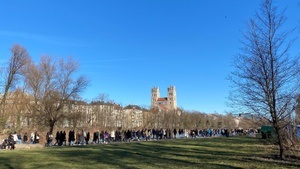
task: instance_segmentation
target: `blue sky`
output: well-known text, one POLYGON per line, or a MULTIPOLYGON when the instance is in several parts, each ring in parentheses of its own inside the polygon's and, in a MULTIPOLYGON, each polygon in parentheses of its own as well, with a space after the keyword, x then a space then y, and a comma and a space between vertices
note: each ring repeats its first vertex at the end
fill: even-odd
MULTIPOLYGON (((167 96, 167 87, 172 84, 177 88, 177 101, 179 106, 187 110, 196 110, 207 113, 223 113, 231 110, 226 104, 226 98, 229 93, 229 83, 226 79, 231 69, 232 58, 239 52, 241 33, 245 28, 245 22, 258 10, 260 1, 248 0, 187 0, 183 1, 175 0, 150 0, 146 1, 134 0, 105 0, 73 1, 69 0, 33 1, 0 0, 0 61, 3 62, 10 54, 9 48, 16 43, 20 44, 28 50, 32 58, 37 61, 41 55, 49 55, 55 57, 63 57, 72 56, 79 61, 80 65, 79 73, 87 75, 91 80, 90 85, 82 95, 84 100, 91 100, 101 93, 106 93, 114 101, 123 105, 132 104, 150 106, 150 92, 152 87, 159 87, 162 96, 167 96)), ((286 26, 290 28, 297 27, 293 37, 299 36, 300 10, 300 1, 296 0, 278 1, 275 3, 281 8, 287 7, 286 14, 288 18, 286 26)), ((291 50, 291 55, 300 55, 299 41, 298 39, 291 50)))

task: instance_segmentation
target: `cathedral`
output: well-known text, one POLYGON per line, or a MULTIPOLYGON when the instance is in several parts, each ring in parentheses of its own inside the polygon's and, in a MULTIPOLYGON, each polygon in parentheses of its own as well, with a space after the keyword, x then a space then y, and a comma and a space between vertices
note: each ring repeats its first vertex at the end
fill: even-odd
POLYGON ((159 109, 168 111, 171 110, 177 110, 177 104, 176 91, 175 86, 169 86, 167 89, 167 97, 162 97, 160 96, 160 92, 158 87, 153 87, 151 91, 151 108, 159 108, 159 109))

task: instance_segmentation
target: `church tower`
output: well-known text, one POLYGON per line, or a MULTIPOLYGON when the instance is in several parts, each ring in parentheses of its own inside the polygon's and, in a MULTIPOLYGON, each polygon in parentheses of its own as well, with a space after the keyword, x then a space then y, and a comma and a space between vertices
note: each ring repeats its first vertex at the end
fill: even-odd
POLYGON ((169 109, 172 110, 176 110, 177 108, 177 104, 176 91, 175 86, 169 86, 167 90, 168 90, 168 102, 167 104, 169 109))
POLYGON ((158 87, 153 87, 151 91, 151 107, 155 107, 157 105, 157 101, 159 97, 160 99, 160 92, 158 87))

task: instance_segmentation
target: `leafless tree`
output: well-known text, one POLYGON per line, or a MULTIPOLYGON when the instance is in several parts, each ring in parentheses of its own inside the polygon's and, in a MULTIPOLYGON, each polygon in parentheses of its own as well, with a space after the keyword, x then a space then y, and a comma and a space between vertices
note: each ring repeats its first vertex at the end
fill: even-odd
POLYGON ((172 130, 173 129, 175 128, 176 129, 180 126, 178 126, 180 118, 181 111, 182 109, 179 110, 178 108, 177 110, 173 110, 169 111, 170 117, 171 118, 170 121, 171 125, 170 123, 169 126, 172 130))
POLYGON ((149 113, 148 113, 149 115, 147 119, 148 119, 148 124, 150 128, 159 128, 161 126, 160 122, 161 124, 160 117, 160 113, 161 113, 159 109, 155 107, 153 108, 151 108, 149 113))
POLYGON ((97 102, 103 102, 104 103, 109 101, 109 95, 105 93, 102 93, 98 94, 98 96, 92 101, 97 102))
POLYGON ((183 111, 180 117, 180 125, 179 125, 181 129, 189 129, 194 128, 191 126, 193 126, 192 122, 191 115, 189 112, 185 111, 183 111))
POLYGON ((295 107, 295 124, 300 124, 300 95, 298 95, 297 98, 297 103, 295 107))
POLYGON ((153 127, 152 123, 153 124, 152 118, 152 114, 151 109, 145 109, 147 108, 143 109, 143 120, 142 124, 143 122, 143 127, 146 128, 151 128, 153 127))
POLYGON ((2 68, 0 74, 1 72, 0 89, 1 96, 0 99, 0 123, 1 128, 3 128, 6 122, 5 109, 6 104, 9 93, 17 84, 18 83, 22 73, 22 70, 26 64, 27 64, 30 59, 30 57, 26 49, 23 47, 17 44, 16 44, 12 46, 11 51, 12 55, 9 60, 7 64, 3 67, 2 68))
POLYGON ((108 94, 101 93, 91 102, 94 119, 93 127, 99 127, 103 129, 110 127, 111 129, 116 128, 117 128, 118 125, 122 125, 122 109, 121 105, 115 103, 115 101, 109 99, 108 94))
POLYGON ((88 108, 88 104, 86 102, 78 100, 72 100, 68 101, 64 110, 66 111, 64 118, 61 119, 61 124, 63 127, 65 121, 67 122, 67 126, 73 128, 75 128, 79 126, 82 127, 86 127, 84 122, 86 122, 86 118, 87 114, 86 112, 88 108))
POLYGON ((285 22, 286 18, 283 11, 279 11, 277 7, 274 5, 272 0, 264 0, 261 5, 260 12, 256 14, 254 18, 249 21, 247 30, 244 34, 244 38, 242 42, 243 47, 240 54, 235 57, 234 64, 235 69, 229 78, 233 85, 233 90, 230 97, 233 105, 238 105, 250 112, 254 112, 268 119, 272 123, 276 133, 278 141, 280 158, 284 158, 285 147, 286 135, 289 131, 286 131, 286 127, 291 123, 291 114, 294 110, 296 99, 295 101, 296 96, 299 92, 299 77, 300 73, 299 58, 295 57, 289 56, 288 52, 294 41, 288 39, 291 31, 290 30, 286 31, 281 29, 285 22))
POLYGON ((28 104, 27 99, 28 96, 25 94, 21 88, 17 88, 17 89, 9 93, 5 111, 8 115, 7 117, 8 119, 7 124, 10 128, 17 129, 17 130, 23 127, 28 127, 26 116, 27 114, 27 107, 26 105, 28 104))
POLYGON ((222 125, 223 123, 222 128, 232 129, 235 129, 236 127, 235 120, 234 122, 234 117, 231 113, 227 113, 227 114, 223 116, 222 123, 222 125))
POLYGON ((33 103, 30 105, 33 112, 34 118, 42 125, 49 125, 49 132, 52 134, 53 128, 58 121, 65 116, 66 113, 65 108, 69 101, 75 98, 78 98, 78 94, 84 90, 87 87, 89 80, 84 76, 75 77, 78 69, 78 62, 73 61, 71 57, 67 59, 61 59, 57 62, 48 56, 42 56, 40 63, 36 64, 32 63, 30 64, 25 72, 26 85, 28 88, 27 92, 33 96, 33 103))

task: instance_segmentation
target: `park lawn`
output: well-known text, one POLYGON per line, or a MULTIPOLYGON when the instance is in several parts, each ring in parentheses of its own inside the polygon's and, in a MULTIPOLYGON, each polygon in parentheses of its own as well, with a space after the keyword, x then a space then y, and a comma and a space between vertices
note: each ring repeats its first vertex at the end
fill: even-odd
POLYGON ((289 162, 274 160, 270 157, 277 153, 276 147, 264 144, 261 139, 250 137, 231 137, 229 138, 222 137, 218 138, 208 138, 186 139, 167 140, 143 142, 117 143, 101 145, 96 145, 55 147, 26 149, 17 149, 13 151, 6 150, 0 151, 0 169, 11 168, 54 168, 58 169, 63 168, 126 168, 130 169, 139 168, 168 168, 172 169, 191 168, 270 168, 300 168, 300 163, 294 162, 289 162))

